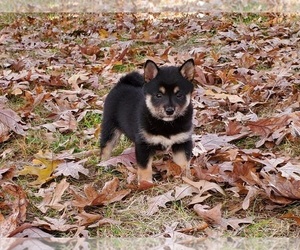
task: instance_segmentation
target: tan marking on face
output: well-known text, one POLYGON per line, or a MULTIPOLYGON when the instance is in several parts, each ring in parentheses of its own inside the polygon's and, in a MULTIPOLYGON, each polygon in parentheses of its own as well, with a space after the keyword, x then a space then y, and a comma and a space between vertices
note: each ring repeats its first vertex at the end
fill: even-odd
POLYGON ((178 112, 179 117, 180 115, 184 115, 185 111, 186 113, 187 108, 189 105, 191 101, 191 94, 187 94, 186 97, 186 101, 183 107, 182 106, 178 112))
POLYGON ((159 91, 163 94, 167 93, 166 92, 166 91, 165 87, 161 86, 160 88, 159 86, 159 91))
POLYGON ((114 147, 119 139, 121 135, 121 132, 119 130, 115 130, 114 133, 114 134, 111 140, 107 142, 105 147, 101 149, 101 154, 100 156, 102 161, 106 161, 107 160, 111 157, 111 153, 114 147))
POLYGON ((138 168, 137 172, 138 178, 138 183, 142 182, 143 181, 150 182, 150 183, 154 182, 152 180, 152 163, 153 157, 150 157, 150 158, 146 167, 147 168, 141 168, 139 165, 138 168))
POLYGON ((175 94, 180 90, 178 86, 176 86, 173 91, 174 95, 175 94))
POLYGON ((145 99, 146 105, 151 114, 155 117, 164 121, 168 122, 172 121, 178 117, 184 115, 187 110, 188 105, 189 106, 191 99, 191 95, 190 93, 186 95, 186 100, 185 104, 181 107, 177 106, 175 106, 175 110, 174 114, 170 116, 166 114, 166 113, 163 106, 161 106, 155 107, 152 102, 151 97, 152 99, 151 95, 146 95, 145 99))
POLYGON ((148 109, 153 116, 157 118, 159 118, 159 115, 157 114, 158 112, 154 106, 153 105, 151 99, 151 95, 146 95, 145 102, 146 100, 146 105, 148 109))

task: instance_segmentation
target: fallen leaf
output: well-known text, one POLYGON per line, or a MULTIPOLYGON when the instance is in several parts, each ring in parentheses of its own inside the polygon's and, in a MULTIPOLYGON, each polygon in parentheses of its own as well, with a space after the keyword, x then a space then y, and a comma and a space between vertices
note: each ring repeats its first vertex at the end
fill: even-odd
POLYGON ((39 186, 47 182, 55 177, 56 176, 51 176, 53 172, 56 168, 62 161, 63 160, 50 160, 43 158, 39 158, 41 159, 34 159, 33 162, 33 166, 24 166, 23 170, 18 171, 18 175, 34 175, 38 177, 34 182, 29 183, 29 185, 34 186, 39 186))
POLYGON ((195 194, 199 193, 199 190, 196 188, 188 184, 183 184, 179 186, 176 186, 175 188, 175 192, 174 196, 176 200, 180 200, 188 196, 193 196, 195 194))
MULTIPOLYGON (((25 135, 26 134, 25 130, 26 130, 29 128, 24 125, 22 125, 21 119, 17 113, 11 109, 5 109, 0 107, 0 123, 4 124, 6 126, 16 133, 21 135, 25 135)), ((1 132, 0 135, 2 134, 1 132)))
POLYGON ((159 211, 159 207, 166 208, 166 203, 171 201, 175 201, 175 199, 173 195, 174 191, 175 190, 171 190, 167 192, 161 195, 160 195, 153 197, 148 198, 147 205, 148 203, 148 208, 146 212, 146 215, 150 216, 159 211))
MULTIPOLYGON (((26 229, 20 227, 21 231, 14 233, 16 234, 10 235, 10 237, 14 236, 13 237, 21 239, 27 238, 29 239, 42 238, 50 238, 53 236, 50 234, 45 232, 38 228, 34 227, 30 224, 28 224, 26 229)), ((49 247, 47 244, 44 244, 37 239, 35 243, 35 240, 34 239, 32 243, 30 240, 27 244, 23 244, 17 246, 21 246, 22 245, 23 249, 28 249, 33 246, 31 245, 33 244, 41 249, 43 249, 47 250, 47 247, 49 247)), ((51 250, 50 248, 48 249, 51 250)))
POLYGON ((10 180, 14 177, 16 169, 16 168, 17 167, 14 166, 10 167, 0 168, 0 180, 10 180))
POLYGON ((43 220, 36 217, 35 218, 32 225, 44 228, 47 230, 58 231, 64 232, 68 231, 72 229, 76 229, 80 226, 77 225, 67 224, 67 220, 62 218, 53 218, 47 216, 43 217, 43 220))
POLYGON ((222 204, 217 205, 211 209, 208 208, 210 207, 206 205, 196 204, 193 208, 197 214, 207 222, 211 224, 220 226, 225 229, 229 226, 236 230, 240 228, 240 224, 249 224, 253 223, 253 219, 251 218, 237 219, 239 218, 222 218, 221 211, 222 204))
POLYGON ((299 181, 300 179, 300 165, 298 164, 295 165, 290 162, 289 162, 284 165, 285 166, 279 167, 277 169, 281 174, 284 177, 288 179, 293 179, 299 181))
POLYGON ((93 206, 106 205, 121 200, 131 192, 132 191, 128 189, 126 190, 117 190, 119 185, 119 179, 115 177, 115 178, 110 181, 106 182, 104 186, 100 192, 96 191, 92 186, 92 184, 86 184, 84 187, 84 196, 76 192, 72 189, 71 188, 71 192, 74 196, 76 200, 73 200, 72 204, 77 207, 82 208, 86 206, 93 206))
POLYGON ((133 167, 134 164, 136 164, 135 151, 134 147, 126 149, 121 154, 115 157, 113 157, 106 161, 101 161, 98 165, 98 166, 107 167, 112 166, 116 167, 118 164, 122 164, 123 165, 130 170, 136 172, 136 171, 133 167))
POLYGON ((289 212, 279 217, 281 219, 291 219, 295 221, 298 226, 300 226, 300 217, 293 214, 294 213, 289 212))
POLYGON ((27 205, 28 203, 25 191, 19 186, 13 183, 5 181, 0 181, 1 186, 0 191, 1 202, 0 203, 0 237, 7 237, 18 227, 26 220, 27 205))
POLYGON ((82 211, 77 215, 75 217, 77 220, 80 226, 81 226, 85 225, 83 226, 89 225, 96 222, 97 221, 98 221, 103 218, 102 215, 98 214, 93 214, 85 212, 87 211, 82 211))
POLYGON ((195 226, 186 228, 179 229, 176 231, 183 233, 187 233, 189 234, 205 230, 209 225, 205 222, 201 222, 200 224, 195 226))
POLYGON ((76 179, 79 179, 79 173, 81 173, 87 176, 88 176, 89 172, 88 169, 84 168, 82 164, 87 161, 87 159, 83 159, 83 160, 77 162, 71 161, 66 161, 59 164, 55 170, 54 175, 55 176, 63 175, 64 176, 71 176, 76 179))
POLYGON ((69 112, 65 112, 61 115, 59 120, 52 123, 55 127, 59 129, 60 132, 73 131, 75 131, 77 128, 77 122, 74 116, 71 111, 67 111, 69 112))
POLYGON ((211 90, 206 90, 205 93, 205 95, 209 96, 215 99, 226 99, 224 100, 228 99, 230 103, 236 103, 241 102, 239 103, 244 103, 244 102, 243 98, 239 97, 241 96, 228 94, 222 93, 215 93, 211 90))
POLYGON ((222 194, 225 195, 225 193, 221 187, 218 184, 204 180, 201 180, 197 182, 192 181, 189 179, 185 177, 182 177, 183 181, 192 186, 198 190, 199 195, 201 195, 207 191, 209 190, 216 191, 217 191, 222 194))
POLYGON ((70 184, 65 180, 67 179, 63 179, 60 183, 51 183, 50 187, 46 189, 40 189, 38 194, 36 195, 39 196, 43 196, 43 200, 39 205, 35 206, 40 209, 41 212, 46 213, 50 207, 51 208, 52 208, 59 211, 63 210, 68 205, 67 203, 63 204, 61 204, 62 198, 62 196, 67 189, 68 189, 70 184))

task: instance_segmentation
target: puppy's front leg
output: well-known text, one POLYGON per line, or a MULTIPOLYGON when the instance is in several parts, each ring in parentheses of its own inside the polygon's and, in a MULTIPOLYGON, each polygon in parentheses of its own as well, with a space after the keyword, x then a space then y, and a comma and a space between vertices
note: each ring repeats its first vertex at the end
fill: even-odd
POLYGON ((182 168, 181 169, 182 174, 188 177, 190 177, 190 165, 189 167, 190 160, 192 153, 192 142, 191 140, 180 144, 174 144, 172 147, 173 157, 173 161, 182 168))
POLYGON ((140 184, 143 182, 150 183, 148 184, 153 183, 152 178, 152 169, 153 151, 149 148, 150 147, 146 144, 140 143, 142 144, 137 144, 135 145, 137 164, 138 162, 138 168, 137 172, 138 178, 138 183, 140 184))

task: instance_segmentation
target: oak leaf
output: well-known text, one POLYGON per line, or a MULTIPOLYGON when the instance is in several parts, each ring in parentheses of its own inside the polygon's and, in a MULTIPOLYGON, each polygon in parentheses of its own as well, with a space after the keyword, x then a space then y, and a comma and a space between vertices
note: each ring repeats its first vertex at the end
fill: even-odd
POLYGON ((104 186, 100 192, 97 191, 92 185, 93 184, 86 184, 84 187, 84 195, 78 193, 71 189, 71 193, 74 195, 75 199, 72 203, 74 206, 82 208, 86 206, 95 206, 106 205, 121 200, 131 192, 132 191, 128 189, 126 190, 117 190, 119 186, 119 179, 115 177, 110 181, 106 182, 104 186))
POLYGON ((173 195, 174 191, 175 190, 171 190, 165 193, 164 194, 149 198, 147 204, 148 202, 148 208, 146 212, 146 215, 152 215, 157 212, 159 211, 159 207, 166 208, 166 203, 171 201, 175 201, 175 199, 173 195))
POLYGON ((297 181, 300 181, 300 164, 297 164, 295 165, 290 162, 289 162, 284 165, 284 166, 277 168, 279 172, 280 172, 282 176, 288 179, 293 179, 297 181))
POLYGON ((1 199, 0 206, 0 237, 6 237, 10 235, 17 227, 25 221, 28 202, 27 199, 26 194, 23 189, 19 186, 13 183, 5 181, 1 181, 0 195, 1 199))
POLYGON ((211 209, 209 209, 210 207, 206 205, 196 204, 193 208, 196 213, 207 222, 211 224, 220 226, 225 229, 229 226, 236 230, 240 228, 240 224, 249 224, 253 223, 253 219, 249 217, 247 218, 240 219, 236 218, 223 218, 221 212, 222 203, 217 205, 211 209))
POLYGON ((63 160, 56 160, 54 155, 51 152, 47 151, 44 153, 40 150, 35 156, 36 158, 32 161, 34 165, 30 166, 24 166, 23 170, 18 171, 18 175, 25 175, 29 174, 30 175, 34 175, 38 177, 35 181, 29 183, 29 185, 34 186, 38 186, 43 184, 54 178, 54 176, 51 176, 52 174, 59 164, 63 162, 63 160), (53 158, 51 160, 51 154, 53 158))
POLYGON ((55 170, 54 175, 55 176, 63 175, 64 176, 71 176, 76 179, 79 179, 79 173, 81 173, 87 176, 89 172, 88 169, 84 168, 82 164, 88 160, 86 159, 84 159, 77 162, 73 161, 65 161, 59 164, 55 170))
MULTIPOLYGON (((21 119, 17 113, 11 109, 2 108, 0 105, 0 122, 16 133, 21 135, 25 135, 27 133, 24 131, 28 129, 28 127, 22 124, 21 119)), ((1 136, 2 132, 0 135, 1 136)), ((1 133, 1 129, 0 131, 1 133)))
POLYGON ((98 166, 107 167, 111 166, 115 167, 119 164, 121 164, 123 165, 132 172, 136 172, 136 171, 133 167, 134 164, 136 164, 135 151, 136 150, 132 147, 127 149, 126 149, 119 155, 111 158, 105 161, 101 161, 98 165, 98 166))
POLYGON ((59 231, 63 232, 67 231, 71 229, 76 229, 80 226, 77 225, 67 224, 67 220, 62 218, 53 218, 46 216, 42 218, 44 219, 43 220, 36 217, 33 223, 34 226, 38 226, 44 228, 48 230, 55 231, 59 231))
POLYGON ((54 183, 56 182, 51 183, 50 187, 45 189, 40 188, 39 193, 35 195, 38 196, 43 196, 43 200, 39 205, 35 206, 40 209, 41 212, 46 213, 49 207, 59 211, 63 210, 68 204, 61 204, 62 196, 67 189, 68 189, 70 184, 65 180, 67 179, 63 179, 60 183, 54 183))
POLYGON ((201 195, 205 192, 209 190, 216 191, 217 191, 222 194, 225 195, 225 193, 221 187, 218 184, 204 180, 201 180, 197 182, 192 181, 189 179, 185 177, 182 177, 183 181, 190 185, 198 190, 199 195, 201 195))
POLYGON ((241 96, 228 94, 222 93, 216 93, 211 90, 206 90, 205 93, 206 96, 209 96, 215 99, 224 99, 224 100, 228 99, 230 103, 244 103, 244 102, 243 98, 239 97, 241 96))

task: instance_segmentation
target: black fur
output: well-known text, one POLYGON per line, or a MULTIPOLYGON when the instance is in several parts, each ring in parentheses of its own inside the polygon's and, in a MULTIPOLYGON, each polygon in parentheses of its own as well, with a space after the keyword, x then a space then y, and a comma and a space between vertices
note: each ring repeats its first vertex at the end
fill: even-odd
POLYGON ((193 90, 193 85, 190 81, 193 76, 194 64, 191 58, 179 68, 174 66, 158 68, 154 62, 148 60, 145 65, 145 72, 144 76, 136 72, 132 72, 121 78, 108 95, 105 101, 100 143, 102 152, 107 146, 107 144, 111 142, 117 131, 124 133, 127 137, 135 143, 137 164, 140 169, 146 169, 150 159, 157 149, 162 149, 168 146, 172 148, 173 153, 184 152, 187 161, 190 159, 192 150, 192 139, 191 141, 193 108, 189 98, 193 90), (168 143, 156 143, 154 137, 160 138, 164 138, 168 143), (157 108, 161 111, 159 115, 153 114, 157 108), (150 108, 147 106, 146 97, 149 98, 150 108), (178 135, 183 134, 182 138, 178 135))

